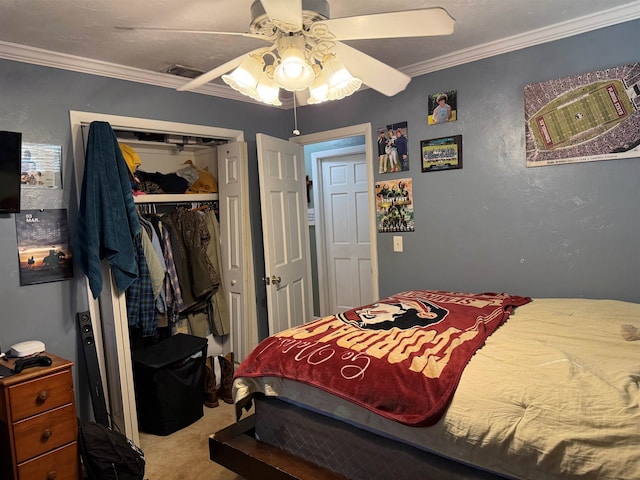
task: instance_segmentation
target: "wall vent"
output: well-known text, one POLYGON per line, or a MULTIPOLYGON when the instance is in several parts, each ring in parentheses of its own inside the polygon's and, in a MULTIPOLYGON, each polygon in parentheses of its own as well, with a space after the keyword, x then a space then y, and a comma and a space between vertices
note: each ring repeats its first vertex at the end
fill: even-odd
POLYGON ((166 73, 186 78, 193 79, 203 74, 204 72, 200 70, 193 68, 180 65, 173 65, 166 70, 166 73))

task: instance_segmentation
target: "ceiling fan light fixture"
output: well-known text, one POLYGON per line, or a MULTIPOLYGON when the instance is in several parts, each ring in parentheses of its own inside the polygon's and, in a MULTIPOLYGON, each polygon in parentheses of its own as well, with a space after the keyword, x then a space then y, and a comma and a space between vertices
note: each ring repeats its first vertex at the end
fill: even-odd
POLYGON ((315 78, 315 75, 312 67, 308 62, 305 56, 305 41, 303 37, 297 36, 292 37, 288 36, 280 37, 278 49, 280 59, 274 71, 274 79, 276 83, 286 90, 291 91, 298 91, 303 90, 311 85, 315 78))
POLYGON ((274 66, 268 65, 259 80, 256 87, 257 96, 257 100, 270 105, 281 106, 282 104, 279 98, 280 89, 273 78, 274 66))
POLYGON ((316 74, 315 80, 309 88, 310 97, 307 99, 307 103, 312 104, 316 104, 324 102, 329 100, 328 96, 329 92, 329 85, 327 81, 326 76, 319 65, 315 64, 314 67, 314 71, 316 74))
POLYGON ((253 54, 246 58, 231 74, 222 76, 222 80, 235 90, 243 94, 253 98, 257 97, 256 87, 259 79, 262 75, 265 63, 261 56, 253 54))
POLYGON ((338 100, 350 95, 359 89, 362 85, 362 81, 351 74, 341 61, 336 58, 334 54, 327 54, 323 60, 323 72, 326 77, 329 86, 328 97, 329 100, 338 100))

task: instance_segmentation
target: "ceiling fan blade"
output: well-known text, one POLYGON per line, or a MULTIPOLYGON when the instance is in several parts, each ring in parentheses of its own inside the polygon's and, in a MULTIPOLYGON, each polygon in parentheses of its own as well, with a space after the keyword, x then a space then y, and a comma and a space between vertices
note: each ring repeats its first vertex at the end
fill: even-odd
POLYGON ((223 64, 197 77, 176 89, 179 91, 186 91, 193 90, 215 79, 239 66, 243 60, 253 53, 263 52, 265 48, 260 48, 246 53, 223 64))
POLYGON ((325 25, 337 40, 347 40, 416 37, 427 36, 448 35, 453 33, 455 21, 445 10, 439 7, 417 10, 383 13, 333 19, 315 22, 314 25, 325 25))
POLYGON ((175 33, 201 34, 210 35, 221 35, 238 36, 261 39, 267 41, 269 40, 265 36, 246 32, 229 32, 205 30, 181 29, 150 26, 116 26, 114 29, 128 31, 153 31, 175 33))
POLYGON ((263 7, 267 15, 272 22, 274 21, 291 26, 291 31, 298 31, 302 29, 302 0, 260 0, 263 7))
POLYGON ((334 50, 337 58, 343 62, 352 75, 361 79, 364 84, 381 93, 388 96, 392 96, 404 90, 412 78, 396 69, 358 50, 340 42, 336 42, 334 50))

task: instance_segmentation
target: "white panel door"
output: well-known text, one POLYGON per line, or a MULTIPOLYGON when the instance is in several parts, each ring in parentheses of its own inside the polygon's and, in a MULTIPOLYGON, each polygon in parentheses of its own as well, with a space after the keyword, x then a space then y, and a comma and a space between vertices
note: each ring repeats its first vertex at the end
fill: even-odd
POLYGON ((230 314, 232 350, 237 361, 242 361, 254 346, 258 344, 257 323, 251 305, 255 303, 253 282, 251 249, 244 246, 251 243, 251 231, 248 216, 248 174, 246 170, 246 143, 240 142, 218 146, 218 166, 219 205, 221 228, 222 279, 226 291, 230 314))
POLYGON ((274 334, 283 330, 312 320, 312 303, 308 222, 307 215, 306 180, 302 147, 294 143, 257 133, 258 160, 260 181, 261 207, 265 258, 266 286, 269 325, 269 334, 274 334))
POLYGON ((370 253, 368 181, 366 159, 364 153, 321 159, 323 224, 325 236, 324 241, 330 312, 341 312, 373 301, 372 294, 372 270, 370 253))

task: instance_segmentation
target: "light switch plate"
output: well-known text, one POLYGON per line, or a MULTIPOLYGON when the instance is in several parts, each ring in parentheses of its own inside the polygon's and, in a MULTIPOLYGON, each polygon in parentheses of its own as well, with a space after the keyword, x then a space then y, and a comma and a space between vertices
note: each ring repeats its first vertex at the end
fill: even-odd
POLYGON ((396 252, 402 252, 403 250, 403 237, 401 236, 394 236, 393 239, 393 251, 396 252))

